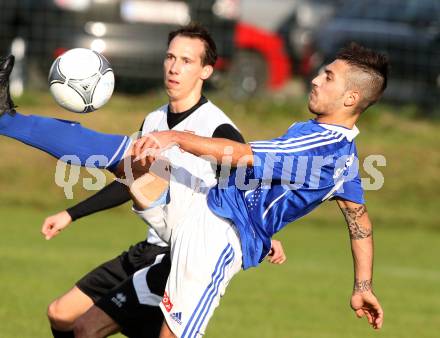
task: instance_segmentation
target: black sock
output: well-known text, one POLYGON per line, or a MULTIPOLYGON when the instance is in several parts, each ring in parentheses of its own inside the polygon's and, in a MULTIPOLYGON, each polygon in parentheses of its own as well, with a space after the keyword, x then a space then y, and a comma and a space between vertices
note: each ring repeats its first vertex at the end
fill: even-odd
POLYGON ((74 338, 74 332, 72 331, 60 331, 55 329, 51 327, 51 330, 54 338, 74 338))

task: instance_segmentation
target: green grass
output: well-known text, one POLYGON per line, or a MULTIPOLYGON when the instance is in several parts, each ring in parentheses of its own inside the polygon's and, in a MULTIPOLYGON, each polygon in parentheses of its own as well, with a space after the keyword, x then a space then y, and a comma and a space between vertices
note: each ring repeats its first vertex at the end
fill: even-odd
MULTIPOLYGON (((432 230, 378 227, 376 231, 376 260, 375 287, 385 309, 385 325, 382 331, 376 332, 369 328, 365 320, 361 321, 356 318, 348 306, 352 279, 351 259, 346 229, 332 206, 327 206, 322 210, 289 227, 277 237, 282 240, 287 252, 288 262, 282 266, 273 266, 265 263, 259 268, 240 273, 232 282, 210 325, 207 336, 212 338, 231 337, 261 338, 326 337, 436 337, 438 332, 440 300, 438 289, 440 278, 438 263, 440 243, 440 232, 432 230)), ((123 209, 101 214, 78 222, 56 239, 47 242, 39 235, 39 225, 47 212, 20 208, 6 209, 1 207, 0 214, 3 223, 0 232, 0 262, 2 298, 0 309, 0 325, 1 337, 48 337, 49 333, 45 317, 46 304, 56 296, 68 290, 80 276, 102 261, 113 256, 144 235, 144 225, 123 209)))
MULTIPOLYGON (((361 131, 357 141, 361 161, 370 154, 383 154, 387 161, 387 166, 379 169, 386 179, 381 190, 366 192, 368 208, 375 225, 376 256, 375 273, 375 289, 385 308, 385 327, 376 333, 363 321, 357 320, 348 306, 352 279, 352 266, 347 233, 342 217, 333 202, 326 204, 305 218, 289 226, 277 236, 287 249, 288 261, 282 266, 272 266, 266 263, 259 268, 240 273, 232 282, 207 331, 207 337, 280 338, 359 337, 437 337, 440 320, 440 271, 438 261, 440 254, 440 233, 438 209, 440 179, 439 122, 414 118, 407 107, 399 108, 381 105, 369 110, 358 124, 361 131)), ((45 217, 70 205, 91 194, 78 185, 74 189, 74 200, 66 200, 62 189, 54 183, 55 161, 48 156, 11 140, 0 138, 0 189, 0 288, 2 295, 0 306, 0 338, 49 337, 49 331, 45 316, 46 306, 56 296, 68 290, 79 277, 104 260, 112 257, 145 235, 145 227, 128 209, 128 205, 78 221, 54 240, 45 241, 39 233, 41 224, 45 217)), ((18 101, 21 111, 78 120, 87 126, 114 133, 129 133, 138 129, 145 113, 164 102, 165 98, 155 93, 138 97, 115 95, 111 103, 98 112, 85 116, 61 112, 46 94, 32 93, 18 101)), ((295 120, 309 119, 303 97, 261 98, 243 103, 234 103, 218 94, 209 94, 210 98, 228 112, 249 140, 274 137, 281 133, 295 120)), ((90 176, 86 171, 82 171, 81 180, 90 176)), ((364 171, 362 177, 369 177, 364 171)))

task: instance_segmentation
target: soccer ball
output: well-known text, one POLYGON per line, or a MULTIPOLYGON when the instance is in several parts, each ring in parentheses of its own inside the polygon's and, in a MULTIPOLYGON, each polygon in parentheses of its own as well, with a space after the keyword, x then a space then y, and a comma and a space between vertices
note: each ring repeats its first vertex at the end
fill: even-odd
POLYGON ((53 63, 50 70, 48 79, 51 93, 57 103, 68 110, 77 113, 89 113, 103 106, 110 98, 113 92, 115 79, 113 71, 109 63, 105 57, 98 53, 89 49, 81 48, 76 48, 67 51, 56 59, 53 63))

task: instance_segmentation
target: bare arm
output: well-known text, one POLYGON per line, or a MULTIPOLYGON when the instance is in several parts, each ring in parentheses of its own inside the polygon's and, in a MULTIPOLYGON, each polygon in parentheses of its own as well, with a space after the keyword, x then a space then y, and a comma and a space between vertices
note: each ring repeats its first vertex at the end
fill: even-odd
POLYGON ((222 138, 211 138, 198 136, 190 133, 175 131, 164 131, 152 133, 141 138, 136 141, 133 147, 133 154, 138 158, 145 158, 150 149, 163 149, 177 144, 181 149, 198 156, 207 156, 211 157, 218 163, 222 163, 226 156, 228 163, 233 166, 242 165, 252 166, 253 162, 253 156, 251 148, 249 144, 245 144, 222 138))
POLYGON ((354 268, 354 282, 353 291, 351 299, 351 306, 358 317, 367 316, 369 323, 376 329, 380 329, 383 322, 383 311, 380 304, 374 294, 372 288, 373 262, 373 235, 372 225, 367 212, 366 206, 341 199, 338 199, 337 202, 347 222, 351 244, 354 268))

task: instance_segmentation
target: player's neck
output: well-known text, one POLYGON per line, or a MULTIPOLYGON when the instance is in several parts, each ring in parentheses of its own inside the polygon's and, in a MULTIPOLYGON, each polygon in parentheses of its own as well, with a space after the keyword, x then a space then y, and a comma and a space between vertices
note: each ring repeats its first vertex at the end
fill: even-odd
POLYGON ((337 125, 345 127, 349 129, 353 128, 358 118, 358 115, 344 116, 346 115, 333 115, 317 114, 315 120, 319 123, 323 123, 328 124, 337 125))
POLYGON ((196 93, 198 94, 192 94, 182 99, 175 99, 177 100, 170 99, 169 103, 170 111, 173 113, 181 113, 186 111, 190 109, 198 103, 201 98, 201 93, 196 93))

